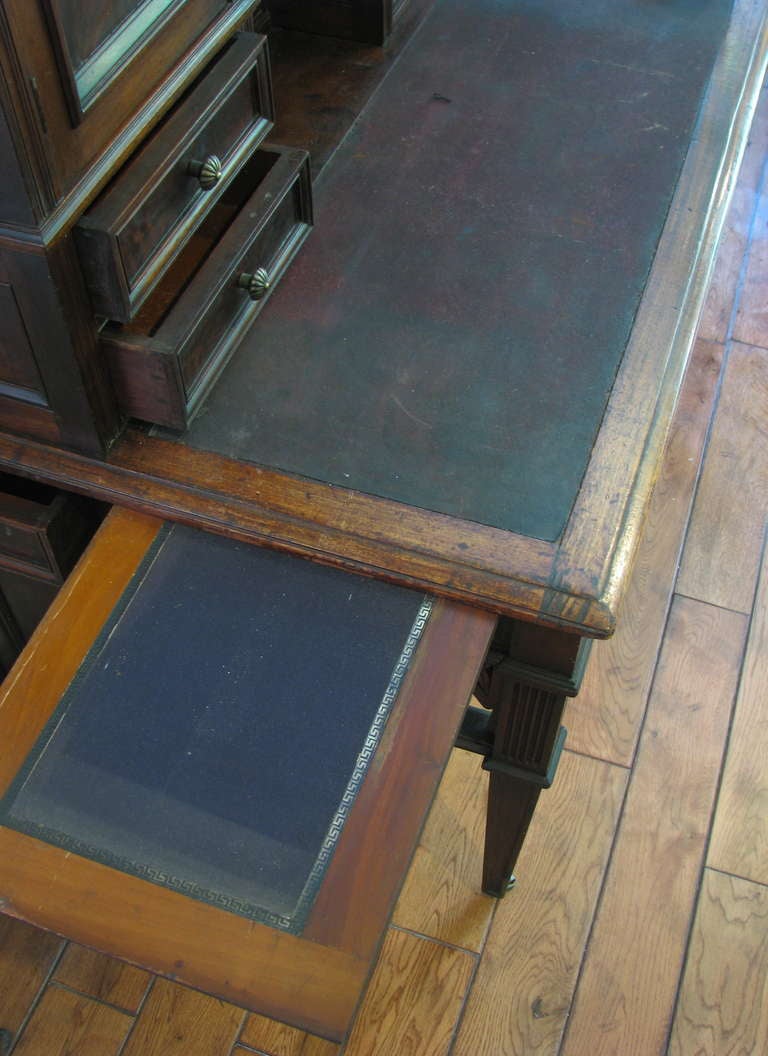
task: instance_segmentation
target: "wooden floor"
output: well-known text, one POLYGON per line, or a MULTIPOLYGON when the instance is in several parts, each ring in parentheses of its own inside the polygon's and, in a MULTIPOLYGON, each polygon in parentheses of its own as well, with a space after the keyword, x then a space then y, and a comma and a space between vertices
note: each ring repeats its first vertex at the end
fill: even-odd
MULTIPOLYGON (((518 887, 500 904, 478 893, 485 782, 475 757, 455 752, 412 868, 379 964, 343 1056, 656 1056, 758 1056, 768 1052, 768 567, 764 546, 768 499, 768 97, 764 91, 671 442, 617 636, 596 648, 584 689, 570 709, 568 744, 555 785, 545 793, 518 868, 518 887)), ((243 1056, 341 1056, 337 1046, 284 1028, 211 998, 112 962, 31 928, 0 918, 0 1054, 19 1056, 243 1056)))

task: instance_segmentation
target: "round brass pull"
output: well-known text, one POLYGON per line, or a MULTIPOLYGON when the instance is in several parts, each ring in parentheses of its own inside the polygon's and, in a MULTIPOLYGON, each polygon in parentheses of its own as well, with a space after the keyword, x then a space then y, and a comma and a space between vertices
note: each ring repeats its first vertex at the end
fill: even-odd
POLYGON ((221 161, 214 153, 205 158, 202 162, 196 161, 189 162, 188 167, 188 172, 192 175, 196 177, 200 186, 204 190, 210 190, 218 183, 221 178, 223 171, 223 167, 221 161))
POLYGON ((270 287, 270 279, 268 273, 264 268, 260 267, 253 273, 242 273, 238 278, 237 283, 238 287, 246 290, 251 300, 258 301, 264 297, 270 287))

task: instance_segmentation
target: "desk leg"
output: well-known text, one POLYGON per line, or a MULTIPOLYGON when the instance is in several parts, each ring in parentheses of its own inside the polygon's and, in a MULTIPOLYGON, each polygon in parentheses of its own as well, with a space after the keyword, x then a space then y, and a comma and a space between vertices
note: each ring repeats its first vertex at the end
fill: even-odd
POLYGON ((484 756, 483 768, 490 771, 482 890, 501 898, 514 881, 512 873, 541 792, 552 783, 566 735, 561 720, 567 697, 577 694, 589 651, 590 641, 558 631, 501 618, 475 692, 486 711, 470 705, 456 745, 484 756))

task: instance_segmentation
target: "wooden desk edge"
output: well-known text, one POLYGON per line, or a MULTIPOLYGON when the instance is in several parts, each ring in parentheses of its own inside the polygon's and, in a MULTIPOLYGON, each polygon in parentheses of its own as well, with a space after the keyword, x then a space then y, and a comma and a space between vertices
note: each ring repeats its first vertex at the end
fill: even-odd
MULTIPOLYGON (((357 796, 302 935, 284 933, 0 826, 0 910, 251 1009, 337 1041, 344 1037, 365 984, 492 635, 496 620, 487 614, 447 602, 437 603, 409 668, 371 766, 357 796), (384 860, 378 852, 383 841, 388 848, 384 860)), ((0 796, 6 791, 163 523, 123 509, 111 512, 4 683, 0 695, 0 796)))
POLYGON ((550 543, 251 465, 153 438, 136 429, 128 431, 105 462, 0 433, 0 463, 5 469, 164 519, 176 520, 260 545, 292 552, 310 559, 419 589, 505 616, 532 621, 591 638, 610 636, 660 462, 729 200, 729 188, 742 153, 766 63, 766 14, 760 0, 736 0, 732 25, 717 64, 698 127, 660 244, 629 348, 612 393, 601 431, 568 525, 559 543, 550 543), (641 400, 642 416, 627 414, 641 400), (691 224, 689 209, 699 218, 691 224))

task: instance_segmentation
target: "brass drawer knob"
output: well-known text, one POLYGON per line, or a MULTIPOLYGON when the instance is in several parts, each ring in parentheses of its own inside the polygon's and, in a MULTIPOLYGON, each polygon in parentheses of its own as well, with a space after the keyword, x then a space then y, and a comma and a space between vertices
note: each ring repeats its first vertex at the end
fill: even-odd
POLYGON ((223 168, 221 161, 216 155, 211 154, 201 162, 197 161, 191 161, 188 165, 188 171, 191 175, 196 177, 200 186, 204 190, 210 190, 218 183, 222 176, 223 168))
POLYGON ((257 301, 264 297, 270 287, 270 281, 268 273, 265 269, 260 267, 253 273, 243 273, 238 277, 237 284, 239 288, 246 289, 251 300, 257 301))

